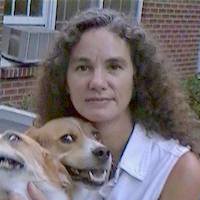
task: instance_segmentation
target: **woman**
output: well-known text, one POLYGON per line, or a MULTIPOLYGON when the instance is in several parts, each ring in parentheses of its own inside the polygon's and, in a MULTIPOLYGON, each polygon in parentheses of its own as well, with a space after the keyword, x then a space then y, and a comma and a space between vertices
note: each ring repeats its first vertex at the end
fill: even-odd
MULTIPOLYGON (((108 10, 99 9, 86 11, 75 17, 66 25, 50 59, 46 62, 43 75, 40 81, 38 104, 39 124, 42 125, 49 120, 54 118, 71 115, 80 117, 91 122, 98 128, 103 143, 111 150, 116 170, 114 176, 107 185, 99 191, 103 198, 110 200, 154 200, 158 199, 165 200, 197 200, 200 195, 200 163, 194 154, 186 147, 179 144, 178 140, 183 144, 192 144, 189 133, 193 125, 190 118, 191 112, 176 82, 177 78, 172 77, 172 71, 160 55, 148 36, 140 26, 133 26, 119 13, 108 10)), ((36 189, 33 184, 28 184, 28 190, 33 200, 45 200, 41 193, 36 189)), ((15 196, 10 199, 20 199, 15 196)))

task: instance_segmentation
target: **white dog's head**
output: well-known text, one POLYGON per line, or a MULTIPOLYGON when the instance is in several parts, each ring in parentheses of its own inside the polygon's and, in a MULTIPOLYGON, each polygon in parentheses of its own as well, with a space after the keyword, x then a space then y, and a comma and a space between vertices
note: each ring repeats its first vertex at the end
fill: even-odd
POLYGON ((6 196, 6 194, 12 191, 21 194, 25 199, 29 199, 26 191, 27 183, 31 181, 41 190, 43 191, 46 196, 48 200, 59 199, 69 199, 67 193, 70 193, 71 183, 70 177, 67 171, 62 164, 53 158, 49 152, 42 147, 35 141, 26 135, 20 134, 14 131, 9 130, 4 133, 0 135, 0 196, 6 196))
POLYGON ((77 118, 69 117, 64 118, 60 118, 50 121, 40 128, 33 128, 27 131, 27 134, 38 142, 46 148, 62 162, 70 174, 73 180, 81 181, 87 184, 95 186, 99 186, 105 183, 108 179, 110 173, 111 165, 111 154, 105 146, 95 139, 94 135, 97 134, 97 130, 89 123, 77 118))

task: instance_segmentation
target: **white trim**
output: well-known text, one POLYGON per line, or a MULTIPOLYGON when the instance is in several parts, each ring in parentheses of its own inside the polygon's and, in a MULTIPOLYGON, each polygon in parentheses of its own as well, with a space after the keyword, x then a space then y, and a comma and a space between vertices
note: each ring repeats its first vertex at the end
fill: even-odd
POLYGON ((143 4, 143 0, 136 0, 138 1, 137 4, 136 18, 138 24, 140 24, 141 20, 142 12, 143 4))
POLYGON ((56 18, 57 1, 58 0, 50 0, 48 1, 49 5, 47 6, 49 6, 48 10, 48 14, 46 15, 47 19, 45 25, 46 28, 53 30, 55 30, 56 18))
POLYGON ((99 8, 103 8, 103 6, 104 0, 100 0, 99 3, 99 8))
POLYGON ((30 17, 14 16, 4 16, 3 24, 4 22, 4 24, 13 25, 18 25, 16 24, 25 25, 44 25, 45 23, 45 22, 44 18, 40 17, 30 17))
POLYGON ((30 16, 30 12, 31 0, 28 0, 27 12, 27 16, 30 16))
POLYGON ((36 118, 36 114, 34 113, 29 112, 22 110, 17 109, 12 107, 9 107, 4 105, 0 105, 0 119, 3 119, 18 123, 26 126, 31 126, 33 124, 33 120, 36 118))
POLYGON ((11 9, 11 15, 14 15, 15 5, 15 0, 13 0, 12 3, 12 9, 11 7, 12 11, 11 9))

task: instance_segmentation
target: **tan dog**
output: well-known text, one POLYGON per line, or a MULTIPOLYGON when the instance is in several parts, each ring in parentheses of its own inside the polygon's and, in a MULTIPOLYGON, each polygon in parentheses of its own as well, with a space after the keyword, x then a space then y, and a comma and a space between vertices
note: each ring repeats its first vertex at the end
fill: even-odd
POLYGON ((110 173, 111 167, 111 157, 110 153, 107 148, 95 139, 94 135, 97 134, 97 130, 90 124, 76 118, 69 117, 67 118, 61 118, 53 120, 49 122, 40 128, 33 128, 28 131, 27 134, 38 142, 44 147, 46 148, 63 163, 70 174, 72 178, 75 185, 75 189, 73 193, 73 199, 77 200, 92 199, 98 199, 98 191, 100 187, 107 181, 110 173))
POLYGON ((8 196, 11 191, 19 194, 26 200, 30 199, 27 193, 27 183, 31 181, 44 193, 45 197, 49 200, 70 200, 71 180, 69 175, 63 165, 59 162, 54 159, 47 150, 42 147, 36 142, 32 139, 22 134, 12 131, 7 131, 0 135, 0 199, 4 200, 8 199, 8 196))

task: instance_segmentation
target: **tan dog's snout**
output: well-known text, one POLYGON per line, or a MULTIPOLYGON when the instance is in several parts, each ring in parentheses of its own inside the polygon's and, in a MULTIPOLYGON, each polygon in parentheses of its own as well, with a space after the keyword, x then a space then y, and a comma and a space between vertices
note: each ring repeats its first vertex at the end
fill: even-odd
POLYGON ((104 146, 100 147, 98 147, 92 150, 92 153, 98 161, 103 162, 105 162, 109 159, 110 155, 111 155, 109 150, 104 146))

